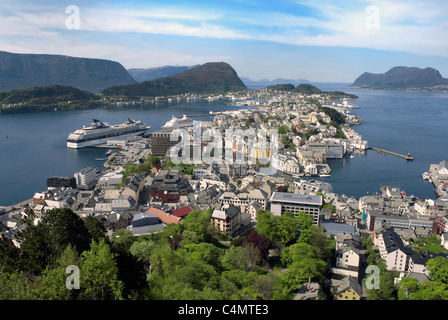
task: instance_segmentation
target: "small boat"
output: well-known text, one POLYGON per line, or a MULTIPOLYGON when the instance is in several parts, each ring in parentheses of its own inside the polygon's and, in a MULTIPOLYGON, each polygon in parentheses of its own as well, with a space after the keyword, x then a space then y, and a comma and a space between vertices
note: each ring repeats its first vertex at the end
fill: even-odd
POLYGON ((326 174, 321 174, 318 176, 323 177, 329 177, 332 175, 326 174))
POLYGON ((422 175, 423 179, 426 180, 430 180, 430 176, 428 172, 424 172, 422 175))
POLYGON ((106 155, 108 155, 112 154, 113 151, 110 149, 106 152, 106 155))
POLYGON ((353 153, 351 156, 350 154, 350 158, 353 159, 354 157, 353 153))

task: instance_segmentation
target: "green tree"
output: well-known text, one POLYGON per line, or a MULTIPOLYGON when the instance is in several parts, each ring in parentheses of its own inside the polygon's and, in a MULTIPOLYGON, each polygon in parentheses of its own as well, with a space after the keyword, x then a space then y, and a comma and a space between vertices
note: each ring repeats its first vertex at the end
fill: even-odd
POLYGON ((448 259, 444 257, 440 256, 435 258, 427 260, 427 269, 429 270, 431 279, 434 281, 445 284, 448 284, 448 259))
POLYGON ((82 299, 99 300, 113 300, 122 298, 123 283, 118 278, 118 267, 115 259, 116 255, 111 252, 110 246, 103 240, 98 243, 92 240, 91 249, 83 252, 81 256, 82 264, 80 275, 81 291, 80 295, 82 299))
POLYGON ((408 277, 404 277, 400 282, 399 288, 397 294, 398 301, 399 300, 407 300, 415 296, 419 289, 419 285, 418 281, 414 278, 408 277))
POLYGON ((6 238, 3 234, 0 238, 0 273, 11 273, 16 271, 20 269, 20 250, 13 244, 12 239, 6 238))
POLYGON ((47 266, 43 274, 42 287, 40 291, 40 298, 47 300, 75 300, 79 294, 79 290, 75 288, 70 289, 66 287, 66 282, 68 275, 66 271, 68 266, 76 266, 78 269, 81 265, 81 261, 79 256, 75 249, 70 244, 67 247, 58 259, 53 267, 47 266))

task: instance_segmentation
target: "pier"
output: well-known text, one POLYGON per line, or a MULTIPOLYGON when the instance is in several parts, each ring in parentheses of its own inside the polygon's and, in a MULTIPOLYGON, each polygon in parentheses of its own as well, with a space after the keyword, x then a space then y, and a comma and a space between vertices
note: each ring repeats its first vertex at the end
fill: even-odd
POLYGON ((366 148, 369 149, 376 151, 380 153, 388 154, 396 156, 403 158, 407 160, 413 160, 414 158, 409 153, 406 155, 399 154, 394 152, 379 148, 371 147, 366 148))

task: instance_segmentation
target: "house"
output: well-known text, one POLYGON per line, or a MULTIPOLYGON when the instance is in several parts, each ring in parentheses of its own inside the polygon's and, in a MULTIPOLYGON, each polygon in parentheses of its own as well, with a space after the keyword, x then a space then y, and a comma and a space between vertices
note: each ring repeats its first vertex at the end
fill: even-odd
POLYGON ((181 177, 180 173, 162 170, 156 175, 150 187, 150 192, 151 196, 161 200, 167 203, 175 203, 179 202, 181 195, 187 195, 189 188, 189 183, 181 177))
POLYGON ((140 174, 138 174, 133 176, 130 180, 125 186, 121 192, 122 197, 123 196, 130 196, 137 202, 138 202, 140 195, 140 193, 143 188, 145 179, 144 180, 144 175, 140 174))
POLYGON ((361 245, 359 237, 355 235, 346 234, 346 235, 341 234, 337 234, 335 237, 336 244, 335 247, 335 261, 334 265, 331 269, 331 271, 337 278, 341 276, 345 277, 350 276, 356 280, 358 280, 360 260, 360 249, 361 245))
POLYGON ((403 271, 407 270, 409 259, 414 252, 412 248, 404 245, 403 241, 399 235, 391 229, 383 230, 378 236, 374 231, 373 236, 373 241, 374 245, 378 247, 380 251, 381 258, 385 260, 387 270, 403 271))
POLYGON ((111 207, 111 209, 115 211, 124 210, 130 210, 134 208, 136 204, 136 203, 135 199, 130 196, 121 195, 116 199, 112 200, 111 207))
POLYGON ((102 175, 98 180, 98 187, 102 188, 103 189, 112 189, 116 188, 116 186, 122 183, 123 179, 123 175, 122 173, 111 171, 113 172, 108 172, 102 175))
POLYGON ((410 257, 408 272, 418 273, 422 273, 429 277, 430 275, 428 270, 427 269, 427 262, 431 259, 441 256, 442 257, 448 258, 447 254, 440 253, 438 254, 430 252, 420 253, 414 252, 410 257))
POLYGON ((240 208, 232 205, 228 206, 224 206, 221 210, 214 210, 211 216, 211 224, 217 228, 218 228, 220 232, 226 235, 232 235, 240 228, 241 222, 241 212, 240 208))
POLYGON ((330 290, 335 300, 360 300, 362 296, 362 287, 353 277, 349 276, 341 280, 331 279, 330 290))

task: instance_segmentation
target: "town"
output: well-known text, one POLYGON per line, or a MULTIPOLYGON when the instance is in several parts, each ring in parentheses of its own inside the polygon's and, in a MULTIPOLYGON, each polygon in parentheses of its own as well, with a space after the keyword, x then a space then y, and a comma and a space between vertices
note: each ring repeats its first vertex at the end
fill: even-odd
MULTIPOLYGON (((170 226, 182 224, 191 212, 208 212, 209 222, 221 235, 222 243, 229 245, 258 227, 259 219, 267 220, 265 213, 275 217, 308 215, 313 226, 319 229, 334 242, 332 262, 326 281, 319 281, 310 274, 293 292, 292 300, 322 300, 324 289, 333 300, 359 300, 378 296, 379 287, 369 285, 367 268, 376 254, 383 262, 386 270, 393 272, 392 285, 399 287, 402 280, 411 278, 419 284, 432 281, 430 260, 439 257, 448 258, 447 225, 448 203, 445 182, 448 178, 448 165, 445 161, 431 165, 425 179, 431 179, 435 186, 437 200, 410 197, 396 186, 383 186, 377 193, 357 199, 334 193, 331 185, 322 178, 332 174, 326 159, 341 159, 367 150, 369 143, 353 129, 363 121, 349 112, 356 107, 348 98, 334 99, 324 94, 300 94, 269 89, 252 90, 244 96, 230 94, 206 99, 226 99, 242 109, 212 113, 213 121, 195 121, 188 115, 170 120, 161 129, 150 132, 147 136, 108 140, 106 145, 99 146, 109 150, 107 159, 103 159, 105 171, 90 167, 84 168, 70 177, 48 177, 46 190, 36 192, 33 198, 12 206, 0 208, 0 232, 19 248, 21 244, 20 237, 15 237, 27 226, 22 220, 32 212, 36 223, 54 209, 69 208, 82 219, 92 216, 103 223, 109 237, 113 237, 117 230, 124 229, 135 237, 158 234, 170 226), (175 132, 181 130, 189 135, 185 142, 193 141, 194 130, 199 127, 200 132, 213 132, 214 139, 200 139, 199 143, 182 145, 181 140, 172 137, 175 132), (226 136, 226 129, 240 132, 256 131, 266 137, 266 143, 250 145, 250 137, 226 136), (228 161, 205 162, 203 157, 193 158, 198 153, 218 160, 224 148, 228 161), (173 155, 188 155, 183 162, 174 161, 173 155), (180 145, 178 152, 172 151, 180 145)), ((273 243, 268 254, 274 258, 278 249, 273 243)))

